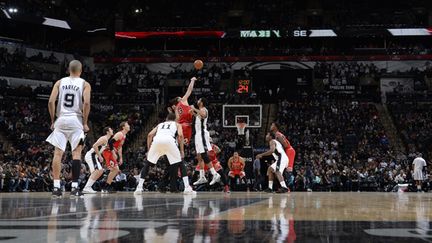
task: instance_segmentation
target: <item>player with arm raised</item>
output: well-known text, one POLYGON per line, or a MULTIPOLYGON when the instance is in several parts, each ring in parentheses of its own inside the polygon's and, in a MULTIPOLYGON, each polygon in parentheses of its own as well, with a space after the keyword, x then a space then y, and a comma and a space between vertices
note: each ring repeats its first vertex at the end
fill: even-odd
POLYGON ((178 123, 182 126, 184 138, 185 140, 185 145, 189 145, 192 136, 192 132, 193 114, 190 106, 188 102, 188 99, 192 93, 195 82, 197 79, 193 76, 190 81, 189 85, 185 94, 183 97, 177 97, 174 103, 175 107, 175 111, 177 115, 178 119, 178 123))
POLYGON ((70 142, 72 153, 72 184, 71 197, 79 197, 83 195, 78 186, 78 180, 81 168, 81 154, 84 142, 85 135, 84 133, 89 131, 88 122, 88 118, 90 111, 90 106, 91 88, 90 84, 81 78, 82 68, 81 62, 74 60, 69 63, 69 70, 70 76, 63 78, 55 83, 49 99, 48 105, 51 121, 51 130, 53 131, 46 140, 55 147, 52 165, 52 169, 54 184, 52 195, 54 197, 61 197, 62 193, 60 186, 61 160, 66 148, 67 143, 70 142), (55 104, 58 98, 57 109, 55 104))
POLYGON ((195 121, 194 125, 195 131, 195 135, 194 139, 195 143, 195 149, 200 167, 200 178, 193 184, 196 185, 207 183, 207 179, 205 178, 204 167, 204 163, 206 164, 210 171, 213 176, 213 178, 209 185, 212 185, 218 183, 221 177, 216 171, 213 166, 208 156, 208 151, 212 151, 212 147, 210 143, 210 137, 209 133, 207 129, 208 111, 206 107, 207 103, 207 99, 201 97, 198 101, 198 108, 191 106, 192 109, 195 114, 195 121))
POLYGON ((276 161, 268 167, 267 176, 268 174, 269 180, 267 192, 273 192, 273 174, 275 174, 280 183, 281 187, 277 192, 280 193, 284 193, 289 192, 283 177, 283 173, 289 162, 289 160, 280 142, 277 141, 274 133, 269 133, 266 137, 267 142, 269 142, 270 149, 266 152, 257 155, 255 158, 260 159, 265 156, 273 155, 276 161))
MULTIPOLYGON (((167 116, 166 121, 159 124, 149 132, 147 140, 148 153, 141 172, 139 182, 134 194, 141 194, 143 191, 143 185, 149 170, 149 163, 156 164, 160 157, 166 155, 170 164, 169 171, 172 178, 177 176, 178 170, 178 166, 171 166, 176 165, 183 164, 184 152, 184 139, 181 125, 176 122, 176 115, 170 112, 167 116), (178 141, 180 148, 180 150, 177 144, 178 141)), ((184 193, 186 194, 195 193, 189 184, 189 179, 187 175, 182 178, 185 186, 184 193)))

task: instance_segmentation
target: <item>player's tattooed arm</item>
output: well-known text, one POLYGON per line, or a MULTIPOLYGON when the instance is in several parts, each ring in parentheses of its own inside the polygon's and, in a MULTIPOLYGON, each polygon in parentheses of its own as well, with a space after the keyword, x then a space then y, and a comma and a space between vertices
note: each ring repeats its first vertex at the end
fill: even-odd
POLYGON ((52 131, 54 129, 55 113, 55 103, 57 99, 59 91, 59 89, 60 81, 58 81, 54 84, 48 103, 48 109, 50 114, 51 122, 51 127, 52 131))

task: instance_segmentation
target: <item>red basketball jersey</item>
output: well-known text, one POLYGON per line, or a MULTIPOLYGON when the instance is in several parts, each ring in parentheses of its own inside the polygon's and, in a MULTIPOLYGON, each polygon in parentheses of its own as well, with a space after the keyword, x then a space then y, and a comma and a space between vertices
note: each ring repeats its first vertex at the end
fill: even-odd
POLYGON ((186 105, 185 106, 182 102, 178 102, 177 106, 176 106, 178 114, 179 114, 179 118, 178 122, 181 124, 192 124, 193 120, 193 115, 192 115, 190 106, 186 105))

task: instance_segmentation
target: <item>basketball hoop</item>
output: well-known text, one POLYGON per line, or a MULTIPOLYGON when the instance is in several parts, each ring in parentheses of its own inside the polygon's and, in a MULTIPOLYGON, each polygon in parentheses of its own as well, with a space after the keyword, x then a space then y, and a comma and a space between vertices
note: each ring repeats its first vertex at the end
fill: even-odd
POLYGON ((245 131, 247 124, 243 122, 238 122, 237 124, 236 122, 237 132, 238 130, 238 135, 245 135, 245 131))

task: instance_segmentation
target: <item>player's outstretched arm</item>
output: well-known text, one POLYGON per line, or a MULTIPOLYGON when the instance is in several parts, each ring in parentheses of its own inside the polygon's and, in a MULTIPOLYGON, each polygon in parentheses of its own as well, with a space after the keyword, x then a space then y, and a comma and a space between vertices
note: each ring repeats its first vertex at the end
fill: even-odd
POLYGON ((91 90, 91 85, 87 82, 85 82, 85 84, 83 94, 83 120, 84 132, 88 132, 89 130, 88 123, 88 119, 90 111, 91 105, 90 106, 91 90))
POLYGON ((155 127, 148 133, 147 140, 147 145, 149 151, 154 135, 155 137, 157 130, 157 126, 155 127))
POLYGON ((59 91, 60 80, 54 84, 48 103, 48 109, 50 114, 51 122, 51 129, 54 129, 53 124, 54 126, 55 116, 55 103, 57 99, 59 91))
POLYGON ((273 152, 274 154, 275 148, 276 150, 276 145, 274 141, 270 141, 270 149, 267 151, 261 154, 257 155, 257 158, 260 158, 271 155, 273 152))
POLYGON ((183 96, 181 101, 186 103, 188 100, 188 99, 192 93, 194 85, 194 84, 197 79, 196 77, 192 77, 190 83, 186 92, 184 96, 183 96))
POLYGON ((178 142, 180 147, 181 156, 183 160, 184 157, 184 137, 182 129, 182 126, 180 124, 176 123, 177 127, 178 138, 178 142))

